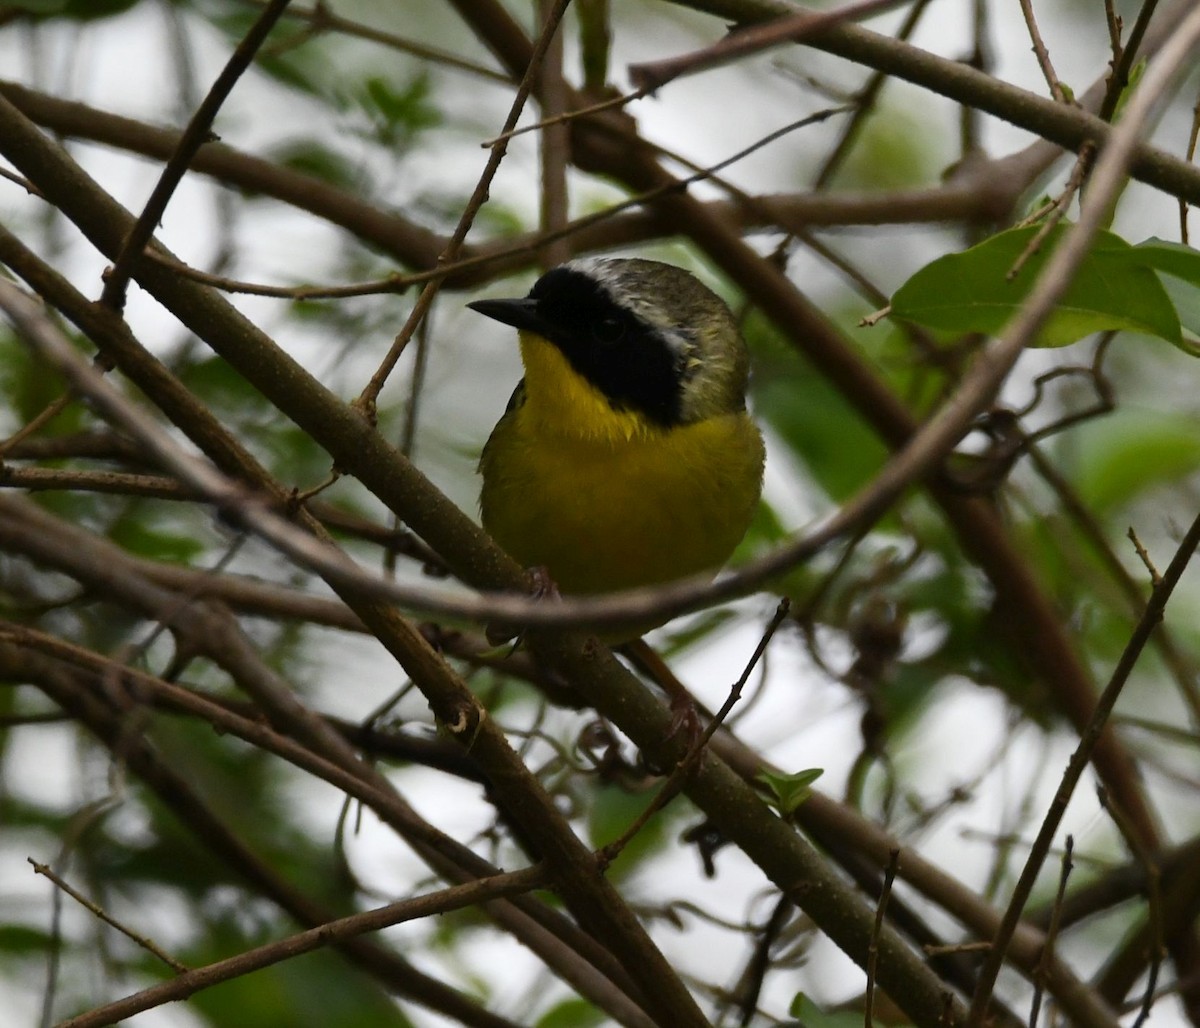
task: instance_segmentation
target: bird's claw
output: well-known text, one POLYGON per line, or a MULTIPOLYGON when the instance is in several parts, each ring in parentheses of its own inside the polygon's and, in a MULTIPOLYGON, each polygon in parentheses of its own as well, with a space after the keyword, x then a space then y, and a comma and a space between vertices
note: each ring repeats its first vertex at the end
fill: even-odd
POLYGON ((687 743, 689 752, 698 744, 703 734, 703 728, 695 702, 689 695, 678 695, 671 698, 669 708, 671 712, 671 718, 665 738, 669 741, 677 736, 687 743))
MULTIPOLYGON (((546 567, 538 565, 527 569, 531 584, 530 597, 536 600, 550 599, 555 600, 562 599, 557 585, 546 567)), ((489 642, 496 647, 513 640, 512 650, 516 651, 524 637, 525 628, 518 629, 502 622, 492 622, 487 625, 485 634, 489 642)))

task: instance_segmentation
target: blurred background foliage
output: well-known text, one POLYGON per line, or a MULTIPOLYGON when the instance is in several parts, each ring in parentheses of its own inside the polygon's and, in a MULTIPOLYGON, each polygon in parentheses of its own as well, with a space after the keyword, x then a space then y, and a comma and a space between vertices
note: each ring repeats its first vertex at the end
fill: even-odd
MULTIPOLYGON (((295 913, 187 814, 186 789, 283 888, 336 915, 432 888, 439 880, 376 819, 327 784, 198 718, 147 705, 133 721, 171 777, 152 785, 12 669, 1 692, 0 1003, 7 1024, 51 1023, 169 977, 170 968, 33 875, 25 858, 51 863, 95 903, 193 968, 297 931, 295 913)), ((830 548, 775 583, 794 607, 731 723, 745 743, 786 771, 823 767, 816 789, 860 812, 1002 907, 1077 734, 982 573, 923 490, 914 489, 853 546, 830 548)), ((430 233, 427 267, 464 208, 512 96, 513 82, 451 5, 335 2, 286 16, 216 120, 221 142, 346 199, 287 199, 191 173, 163 217, 159 237, 195 269, 282 289, 376 281, 415 269, 418 233, 430 233), (353 227, 351 201, 407 223, 392 248, 353 227)), ((1026 354, 998 400, 1026 434, 1067 419, 1028 450, 1006 455, 1004 436, 973 431, 948 467, 965 494, 985 497, 1056 609, 1082 663, 1103 683, 1124 646, 1148 593, 1148 573, 1124 534, 1130 526, 1160 569, 1196 508, 1200 447, 1193 359, 1157 341, 1128 335, 1026 354), (1102 393, 1114 409, 1074 423, 1102 393)), ((738 1012, 770 903, 754 866, 728 848, 715 853, 714 880, 685 834, 701 819, 681 800, 651 821, 611 874, 717 1023, 777 1024, 802 1006, 810 1026, 862 993, 862 974, 802 916, 781 933, 749 1014, 738 1012)), ((36 91, 156 126, 182 127, 261 6, 226 0, 33 1, 0 5, 4 77, 36 91)), ((755 358, 751 404, 769 439, 764 502, 736 562, 764 553, 870 484, 890 450, 859 407, 695 245, 650 230, 615 247, 690 266, 739 311, 755 358)), ((521 850, 472 778, 403 746, 439 742, 426 704, 369 636, 311 615, 286 616, 247 603, 237 617, 265 660, 310 707, 379 736, 361 744, 423 816, 505 868, 522 862, 521 850)), ((790 277, 916 417, 928 415, 953 388, 980 339, 924 336, 887 320, 869 329, 859 323, 922 265, 1022 216, 1024 207, 999 221, 951 217, 745 230, 755 250, 784 260, 790 277)), ((512 342, 462 309, 471 295, 523 291, 537 272, 530 254, 451 278, 380 400, 379 425, 455 503, 475 514, 477 452, 520 373, 512 342)), ((723 159, 784 124, 853 98, 870 71, 812 49, 787 47, 673 84, 630 108, 645 138, 702 166, 723 159)), ((602 846, 639 815, 654 784, 626 739, 585 711, 552 704, 514 668, 448 652, 589 844, 602 846)), ((7 476, 44 511, 154 565, 207 569, 328 599, 320 582, 257 541, 240 539, 199 503, 7 476)), ((1141 662, 1117 715, 1166 846, 1185 844, 1200 830, 1196 586, 1188 581, 1168 611, 1166 640, 1141 662)), ((257 971, 136 1019, 137 1025, 435 1025, 470 1022, 394 996, 359 964, 327 949, 257 971)), ((16 550, 0 552, 0 615, 235 705, 247 703, 221 668, 181 651, 149 621, 16 550)), ((483 917, 462 912, 387 929, 378 942, 510 1022, 551 1028, 609 1023, 483 917)), ((1029 137, 995 120, 969 126, 951 101, 888 82, 827 185, 835 196, 937 189, 950 164, 1024 147, 1029 137)), ((138 337, 281 482, 302 492, 324 484, 332 469, 324 449, 136 288, 126 314, 138 337)), ((343 298, 230 294, 231 301, 347 401, 362 388, 407 315, 416 292, 381 289, 343 298)), ((776 605, 765 593, 673 622, 652 639, 705 705, 719 707, 776 605)), ((581 47, 577 13, 566 19, 566 77, 608 64, 611 84, 627 89, 627 64, 676 54, 721 38, 724 22, 671 4, 613 3, 611 57, 581 47)), ((72 402, 5 454, 2 471, 157 473, 146 457, 83 404, 72 402)), ((912 40, 955 59, 984 42, 991 72, 1044 95, 1015 4, 932 2, 912 40)), ((359 559, 416 583, 430 580, 429 554, 411 554, 385 506, 352 478, 341 478, 318 496, 340 542, 359 559)), ((16 181, 0 182, 4 226, 93 299, 105 262, 56 210, 16 181)), ((783 136, 720 174, 746 195, 805 195, 846 125, 845 114, 783 136)), ((538 228, 538 135, 517 136, 467 243, 472 253, 498 249, 538 228)), ((1063 77, 1081 91, 1107 67, 1106 32, 1096 5, 1040 0, 1034 5, 1063 77)), ((65 394, 63 385, 6 326, 0 330, 0 431, 10 437, 65 394)), ((1069 807, 1080 885, 1142 866, 1087 788, 1069 807)), ((62 145, 124 205, 140 211, 162 163, 72 131, 62 145)), ((1076 923, 1063 945, 1083 978, 1100 971, 1147 915, 1137 894, 1114 917, 1076 923)), ((1135 184, 1118 207, 1113 229, 1130 240, 1179 237, 1176 200, 1135 184)), ((571 216, 583 216, 626 198, 628 184, 570 169, 571 216)), ((1198 80, 1193 72, 1157 134, 1161 146, 1182 154, 1198 80)), ((1069 159, 1024 189, 1025 200, 1062 189, 1069 159)), ((1190 1014, 1167 988, 1154 1022, 1185 1024, 1190 1014)), ((1030 986, 1005 980, 1003 1000, 1023 1012, 1030 986)), ((1051 860, 1034 899, 1049 903, 1058 871, 1051 860)), ((918 904, 949 942, 960 929, 918 904)), ((706 181, 691 192, 714 203, 728 192, 706 181)), ((530 5, 513 1, 507 9, 530 32, 530 5)), ((895 33, 901 14, 871 24, 895 33)), ((1142 8, 1118 3, 1128 26, 1142 8)))

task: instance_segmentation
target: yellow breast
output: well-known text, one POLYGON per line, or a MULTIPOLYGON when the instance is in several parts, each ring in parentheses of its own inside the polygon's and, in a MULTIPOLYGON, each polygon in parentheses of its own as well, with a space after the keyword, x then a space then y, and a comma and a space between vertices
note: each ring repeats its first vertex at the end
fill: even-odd
POLYGON ((760 494, 764 452, 760 433, 745 411, 723 414, 690 424, 663 429, 635 412, 615 410, 603 396, 572 371, 557 350, 538 337, 521 334, 526 374, 526 399, 501 418, 486 447, 479 467, 483 475, 481 506, 484 526, 513 557, 526 566, 544 566, 562 592, 593 593, 656 584, 691 574, 719 569, 745 534, 760 494))

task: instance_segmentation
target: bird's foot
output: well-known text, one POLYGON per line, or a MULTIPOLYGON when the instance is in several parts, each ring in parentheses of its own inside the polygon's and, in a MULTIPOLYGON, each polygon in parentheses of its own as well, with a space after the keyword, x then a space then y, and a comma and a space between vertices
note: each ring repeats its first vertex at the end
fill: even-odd
POLYGON ((669 706, 671 717, 666 735, 667 741, 678 737, 687 743, 689 752, 696 747, 703 735, 703 727, 695 701, 688 693, 671 695, 669 706))
POLYGON ((557 585, 551 576, 548 568, 543 565, 539 565, 527 569, 527 573, 530 577, 532 582, 531 595, 536 599, 561 599, 561 594, 557 585))
MULTIPOLYGON (((539 565, 526 569, 531 581, 530 597, 536 600, 551 599, 556 600, 562 598, 559 590, 547 568, 539 565)), ((485 633, 489 642, 496 646, 512 641, 512 650, 518 649, 525 633, 525 628, 517 628, 502 622, 492 622, 487 625, 485 633)))

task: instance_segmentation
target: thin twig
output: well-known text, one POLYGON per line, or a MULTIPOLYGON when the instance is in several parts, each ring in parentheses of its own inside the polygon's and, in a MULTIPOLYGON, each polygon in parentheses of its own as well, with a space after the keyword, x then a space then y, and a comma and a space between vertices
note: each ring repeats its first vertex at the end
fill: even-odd
MULTIPOLYGON (((377 398, 393 368, 406 347, 420 321, 424 318, 441 286, 442 278, 434 278, 427 282, 418 297, 408 317, 376 371, 355 401, 353 405, 373 422, 377 398)), ((478 212, 488 198, 489 188, 507 152, 507 145, 502 143, 490 150, 484 169, 460 216, 454 231, 438 259, 438 265, 453 261, 458 255, 478 212)), ((516 92, 504 125, 504 131, 510 131, 515 125, 533 88, 540 78, 542 61, 555 35, 569 0, 554 0, 537 40, 528 66, 516 92)))
POLYGON ((573 121, 610 110, 620 108, 645 97, 651 90, 643 89, 626 93, 584 106, 575 108, 544 117, 531 124, 514 128, 482 142, 481 147, 488 148, 521 135, 533 132, 539 132, 554 126, 568 124, 573 121))
POLYGON ((1094 713, 1069 762, 1059 787, 1042 823, 983 968, 971 1007, 970 1024, 982 1026, 992 990, 1010 938, 1027 900, 1071 796, 1090 759, 1091 754, 1108 718, 1149 638, 1162 617, 1167 603, 1200 541, 1200 516, 1185 535, 1160 583, 1155 587, 1108 683, 1097 700, 1094 713))
MULTIPOLYGON (((1028 260, 1040 250, 1042 244, 1051 231, 1059 224, 1066 213, 1069 203, 1081 187, 1095 152, 1094 146, 1086 143, 1080 150, 1067 183, 1062 192, 1045 207, 1038 211, 1039 228, 1005 275, 1007 281, 1013 281, 1028 260)), ((1028 219, 1017 226, 1030 223, 1028 219)))
POLYGON ((26 858, 36 873, 49 879, 59 889, 74 899, 98 918, 126 936, 141 948, 147 951, 177 972, 182 973, 189 971, 188 966, 172 957, 160 948, 154 941, 126 926, 87 897, 71 886, 50 867, 31 858, 26 858))
POLYGON ((1046 978, 1046 969, 1052 958, 1060 926, 1062 909, 1068 880, 1073 867, 1072 859, 1074 840, 1072 834, 1067 834, 1062 860, 1058 887, 1044 944, 1042 956, 1033 976, 1034 987, 1029 1024, 1029 1028, 1036 1028, 1043 996, 1046 978))
POLYGON ((44 199, 43 194, 28 180, 16 173, 0 166, 0 177, 6 180, 14 183, 25 189, 28 194, 32 196, 44 199))
POLYGON ((1135 857, 1142 867, 1145 875, 1149 934, 1149 956, 1147 978, 1139 1013, 1132 1028, 1141 1028, 1149 1018, 1155 997, 1158 978, 1164 954, 1163 901, 1161 886, 1161 869, 1155 855, 1147 850, 1135 831, 1131 830, 1127 818, 1101 783, 1096 790, 1101 804, 1108 813, 1135 857))
MULTIPOLYGON (((1143 0, 1142 6, 1126 43, 1121 47, 1119 40, 1119 28, 1115 43, 1112 72, 1105 95, 1098 111, 1099 116, 1106 121, 1110 121, 1115 113, 1123 93, 1128 86, 1141 44, 1157 6, 1158 0, 1143 0)), ((1109 17, 1110 33, 1119 25, 1119 19, 1109 17)))
POLYGON ((397 924, 531 891, 546 883, 548 875, 540 865, 460 885, 451 886, 433 893, 400 901, 328 922, 278 941, 243 951, 236 956, 185 972, 173 979, 61 1022, 56 1028, 101 1028, 144 1011, 186 998, 202 990, 312 951, 397 924))
MULTIPOLYGON (((1200 138, 1200 98, 1193 107, 1191 126, 1185 155, 1185 159, 1190 162, 1194 161, 1197 143, 1200 138)), ((1179 198, 1180 222, 1180 241, 1185 245, 1189 243, 1188 218, 1190 206, 1186 200, 1179 198)))
POLYGON ((37 433, 71 404, 75 398, 67 393, 51 402, 41 411, 11 436, 0 442, 0 460, 21 443, 37 433))
POLYGON ((781 601, 739 677, 733 684, 725 701, 684 757, 674 769, 653 800, 617 839, 605 845, 597 855, 601 866, 607 868, 652 817, 669 803, 682 789, 688 777, 696 767, 708 743, 729 714, 739 699, 752 671, 762 657, 771 640, 787 616, 791 602, 785 597, 781 601))
MULTIPOLYGON (((993 72, 995 61, 989 15, 992 5, 985 0, 974 0, 971 4, 971 32, 972 48, 965 63, 974 70, 989 75, 993 72)), ((972 102, 959 102, 959 158, 964 162, 975 163, 982 155, 981 131, 982 114, 972 102)))
POLYGON ((737 30, 710 47, 671 59, 629 66, 629 79, 637 88, 654 90, 679 77, 709 70, 784 43, 801 41, 837 25, 871 16, 911 0, 860 0, 831 11, 816 13, 805 11, 737 30))
POLYGON ((1146 569, 1149 576, 1152 588, 1158 588, 1162 582, 1162 577, 1137 533, 1132 526, 1127 531, 1127 536, 1132 544, 1139 559, 1146 569))
POLYGON ((864 1002, 864 1028, 874 1028, 875 983, 878 960, 878 940, 884 924, 892 887, 899 867, 900 849, 893 849, 890 853, 880 894, 877 904, 874 925, 868 948, 868 956, 866 970, 866 984, 864 1002))
POLYGON ((124 308, 127 287, 136 261, 142 253, 160 222, 172 195, 186 173, 196 151, 206 142, 213 138, 211 126, 220 108, 287 6, 288 0, 271 0, 234 52, 181 136, 176 150, 163 169, 157 184, 106 276, 101 298, 103 304, 118 312, 124 308))
MULTIPOLYGON (((542 232, 555 233, 563 230, 569 219, 568 169, 570 154, 570 133, 564 121, 546 127, 540 134, 540 161, 541 181, 539 213, 539 227, 542 232)), ((554 32, 546 51, 539 83, 539 101, 542 111, 552 117, 558 117, 565 112, 570 92, 564 79, 562 34, 554 32)), ((538 255, 541 268, 549 268, 565 262, 570 257, 570 248, 566 239, 560 236, 548 243, 538 255)), ((553 17, 553 0, 539 0, 538 9, 544 22, 553 17)))
MULTIPOLYGON (((1110 544, 1100 524, 1072 485, 1036 446, 1028 446, 1027 452, 1037 473, 1054 492, 1067 515, 1073 520, 1085 539, 1098 554, 1111 579, 1115 582, 1135 615, 1141 608, 1144 600, 1142 588, 1134 579, 1110 544)), ((1154 642, 1191 714, 1193 724, 1200 726, 1200 693, 1195 666, 1180 650, 1172 634, 1164 626, 1155 636, 1154 642)))
POLYGON ((771 950, 795 908, 793 901, 785 895, 780 895, 777 899, 765 924, 754 932, 756 937, 745 971, 739 978, 739 983, 733 996, 741 1010, 740 1023, 741 1028, 747 1028, 753 1021, 764 981, 771 966, 771 950))
POLYGON ((1041 36, 1033 10, 1031 0, 1019 0, 1022 13, 1030 34, 1034 52, 1053 97, 1057 101, 1061 103, 1067 103, 1067 97, 1060 81, 1054 69, 1047 49, 1041 36))
MULTIPOLYGON (((889 74, 876 70, 853 97, 854 111, 837 142, 830 151, 813 181, 813 191, 822 191, 850 153, 869 116, 874 110, 875 102, 889 78, 889 74)), ((931 0, 916 0, 895 37, 899 41, 907 40, 915 30, 931 0)))
MULTIPOLYGON (((450 52, 405 38, 383 30, 371 27, 336 14, 327 3, 322 2, 311 8, 289 7, 283 16, 287 19, 304 20, 311 25, 315 33, 334 32, 376 43, 401 53, 405 53, 430 63, 443 66, 507 84, 511 81, 506 74, 468 60, 450 52)), ((262 0, 240 0, 261 9, 266 6, 262 0)))
POLYGON ((1122 27, 1122 19, 1116 10, 1114 0, 1104 0, 1104 7, 1106 24, 1109 36, 1109 44, 1112 57, 1110 63, 1110 74, 1119 62, 1122 49, 1121 37, 1122 27))

